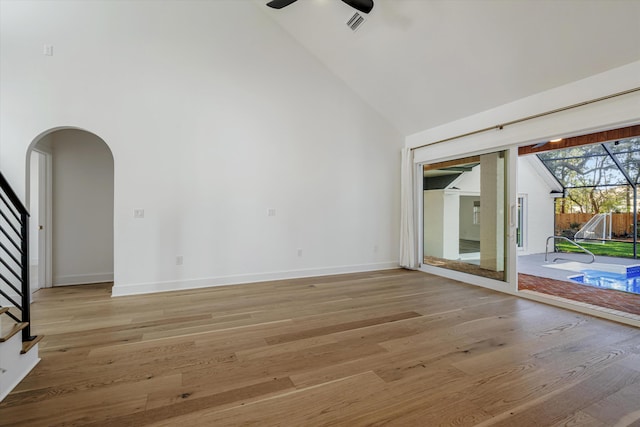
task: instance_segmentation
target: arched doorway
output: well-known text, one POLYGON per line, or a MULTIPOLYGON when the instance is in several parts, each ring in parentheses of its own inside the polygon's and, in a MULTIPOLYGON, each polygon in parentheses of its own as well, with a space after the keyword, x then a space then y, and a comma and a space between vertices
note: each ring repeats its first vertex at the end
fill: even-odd
POLYGON ((106 142, 93 133, 77 128, 56 128, 43 133, 33 141, 27 153, 27 202, 31 214, 30 229, 30 272, 32 292, 44 287, 88 284, 113 281, 113 205, 114 165, 112 153, 106 142))

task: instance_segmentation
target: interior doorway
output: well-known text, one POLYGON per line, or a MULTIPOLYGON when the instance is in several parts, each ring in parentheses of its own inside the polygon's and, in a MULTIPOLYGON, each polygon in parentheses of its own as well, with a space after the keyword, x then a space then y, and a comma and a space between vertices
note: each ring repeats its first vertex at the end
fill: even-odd
POLYGON ((30 227, 31 288, 33 292, 43 287, 76 285, 113 282, 113 251, 114 163, 111 151, 105 141, 91 132, 74 128, 58 128, 44 133, 33 142, 27 156, 28 201, 31 216, 30 227))
POLYGON ((30 287, 32 293, 42 288, 51 286, 51 262, 47 262, 51 251, 51 187, 51 153, 34 149, 30 153, 29 165, 30 182, 28 208, 30 213, 29 228, 29 267, 30 287))

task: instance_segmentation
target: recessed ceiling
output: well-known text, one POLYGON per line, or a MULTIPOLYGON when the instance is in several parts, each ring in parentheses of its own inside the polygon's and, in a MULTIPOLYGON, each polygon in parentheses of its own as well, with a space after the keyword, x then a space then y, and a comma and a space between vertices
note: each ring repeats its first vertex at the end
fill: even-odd
POLYGON ((357 32, 345 26, 355 10, 338 0, 301 0, 281 10, 274 10, 265 6, 266 1, 253 1, 366 101, 406 135, 414 133, 617 67, 640 60, 640 1, 580 0, 479 0, 475 1, 435 0, 375 0, 375 6, 357 32))

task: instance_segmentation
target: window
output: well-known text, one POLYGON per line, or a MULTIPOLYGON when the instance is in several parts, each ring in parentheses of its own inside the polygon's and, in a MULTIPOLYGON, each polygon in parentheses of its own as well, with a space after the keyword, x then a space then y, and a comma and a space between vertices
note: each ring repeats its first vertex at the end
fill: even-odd
POLYGON ((473 212, 473 224, 475 225, 479 225, 480 223, 480 203, 481 202, 477 201, 475 203, 474 201, 473 212))

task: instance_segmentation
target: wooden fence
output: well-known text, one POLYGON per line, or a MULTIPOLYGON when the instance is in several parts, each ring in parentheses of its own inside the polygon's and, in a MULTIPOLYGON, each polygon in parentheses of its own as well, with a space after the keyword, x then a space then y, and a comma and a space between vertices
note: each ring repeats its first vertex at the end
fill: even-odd
MULTIPOLYGON (((576 231, 590 220, 594 216, 593 214, 575 213, 566 213, 562 214, 556 214, 555 221, 556 234, 560 234, 562 230, 567 230, 572 228, 571 225, 579 224, 576 230, 575 226, 573 231, 576 231)), ((633 234, 633 213, 612 213, 612 235, 615 237, 625 237, 633 234)))

